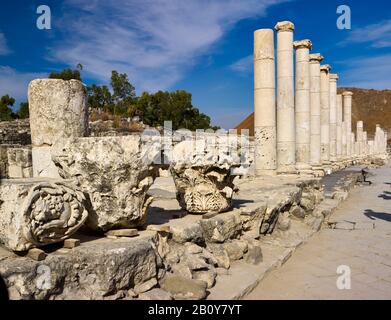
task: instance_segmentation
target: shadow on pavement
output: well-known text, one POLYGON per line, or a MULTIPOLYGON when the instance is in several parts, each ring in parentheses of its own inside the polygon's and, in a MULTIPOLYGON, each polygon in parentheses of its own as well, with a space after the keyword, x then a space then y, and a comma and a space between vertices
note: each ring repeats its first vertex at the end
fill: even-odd
POLYGON ((378 197, 383 199, 386 200, 390 200, 391 198, 391 192, 387 191, 383 191, 383 193, 379 195, 378 196, 378 197))
POLYGON ((370 209, 366 209, 364 213, 365 216, 372 220, 380 219, 389 222, 391 222, 391 214, 382 212, 376 212, 370 209))

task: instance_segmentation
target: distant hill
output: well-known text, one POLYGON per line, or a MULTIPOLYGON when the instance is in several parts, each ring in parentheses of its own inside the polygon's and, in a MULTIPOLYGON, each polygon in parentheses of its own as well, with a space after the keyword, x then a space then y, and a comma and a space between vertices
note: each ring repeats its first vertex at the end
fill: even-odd
MULTIPOLYGON (((389 133, 389 142, 391 142, 391 90, 382 90, 366 89, 356 88, 342 87, 338 89, 338 94, 344 91, 349 91, 353 92, 352 107, 352 128, 355 128, 356 121, 363 120, 364 122, 364 129, 367 133, 369 139, 372 139, 375 129, 377 123, 389 133)), ((252 113, 238 125, 235 127, 239 133, 241 129, 249 129, 250 135, 254 135, 254 114, 252 113)))

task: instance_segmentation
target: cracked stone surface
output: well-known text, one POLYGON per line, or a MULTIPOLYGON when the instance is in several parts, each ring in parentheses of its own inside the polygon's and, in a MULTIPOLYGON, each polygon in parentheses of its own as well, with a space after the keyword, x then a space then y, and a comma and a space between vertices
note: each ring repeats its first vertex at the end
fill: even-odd
POLYGON ((105 231, 115 228, 132 228, 144 225, 148 208, 153 199, 147 192, 157 174, 157 168, 152 166, 146 158, 158 152, 142 144, 140 135, 117 137, 91 137, 61 140, 58 144, 54 145, 52 151, 52 158, 59 170, 60 176, 66 179, 72 179, 82 190, 88 194, 92 205, 86 224, 89 228, 99 231, 105 231))

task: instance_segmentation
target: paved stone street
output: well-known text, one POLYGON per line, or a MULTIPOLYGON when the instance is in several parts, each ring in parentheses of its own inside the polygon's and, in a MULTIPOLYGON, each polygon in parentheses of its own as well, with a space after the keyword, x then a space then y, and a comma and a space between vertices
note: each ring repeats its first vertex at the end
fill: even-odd
POLYGON ((374 183, 370 186, 362 186, 354 189, 347 200, 343 202, 328 221, 345 222, 338 224, 340 228, 346 228, 346 230, 324 228, 296 251, 286 264, 266 277, 245 299, 391 299, 391 177, 390 166, 370 170, 374 175, 368 178, 374 183), (341 290, 337 288, 337 268, 341 265, 349 266, 351 270, 351 290, 341 290))

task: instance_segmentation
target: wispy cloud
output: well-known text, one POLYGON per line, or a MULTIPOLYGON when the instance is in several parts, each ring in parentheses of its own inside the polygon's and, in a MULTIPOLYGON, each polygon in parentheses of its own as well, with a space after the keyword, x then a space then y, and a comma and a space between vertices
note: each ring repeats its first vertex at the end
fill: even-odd
POLYGON ((385 54, 376 56, 352 59, 341 63, 348 67, 343 76, 340 86, 351 86, 363 88, 376 89, 382 90, 383 89, 391 89, 391 54, 385 54))
POLYGON ((346 40, 345 40, 340 44, 344 45, 350 43, 370 43, 371 47, 376 48, 380 48, 391 47, 391 19, 377 23, 369 25, 359 28, 353 28, 346 40))
POLYGON ((235 62, 229 66, 230 69, 241 74, 248 74, 251 70, 253 66, 253 55, 249 55, 247 56, 242 58, 235 62))
POLYGON ((46 78, 48 74, 36 73, 31 73, 19 72, 12 68, 8 66, 0 66, 0 96, 8 94, 17 100, 17 103, 23 101, 27 99, 27 90, 29 82, 34 79, 39 78, 46 78))
POLYGON ((10 53, 11 51, 8 46, 7 43, 6 39, 4 34, 0 32, 0 56, 2 55, 6 55, 10 53))
POLYGON ((83 0, 68 0, 66 4, 67 12, 72 15, 68 18, 62 17, 65 22, 62 27, 65 39, 50 48, 50 58, 73 66, 80 62, 89 75, 106 82, 112 69, 127 73, 138 89, 145 90, 167 89, 179 80, 196 63, 198 58, 209 51, 216 42, 221 39, 227 30, 240 20, 264 15, 269 6, 287 0, 210 0, 119 0, 115 1, 97 0, 87 2, 83 0))

